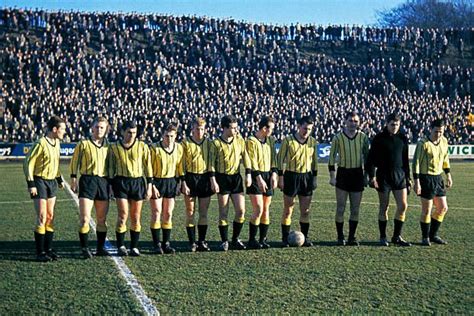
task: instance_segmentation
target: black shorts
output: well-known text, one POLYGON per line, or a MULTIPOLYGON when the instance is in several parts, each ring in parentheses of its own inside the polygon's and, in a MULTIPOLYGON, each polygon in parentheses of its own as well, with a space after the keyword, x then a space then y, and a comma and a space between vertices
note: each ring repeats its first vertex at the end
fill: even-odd
POLYGON ((313 183, 313 175, 311 172, 305 173, 298 173, 289 171, 285 171, 284 176, 284 186, 283 193, 288 196, 295 197, 296 195, 301 196, 312 196, 314 188, 313 183))
POLYGON ((153 184, 158 189, 160 196, 158 197, 163 198, 175 198, 178 184, 176 178, 155 178, 157 179, 153 179, 153 184))
POLYGON ((266 192, 262 192, 259 188, 257 184, 256 174, 252 172, 251 178, 252 176, 252 185, 246 189, 246 194, 257 195, 272 196, 273 194, 273 190, 271 187, 271 172, 260 172, 261 176, 266 184, 268 188, 266 192))
POLYGON ((389 170, 383 170, 377 169, 376 177, 378 185, 377 192, 387 192, 393 190, 401 190, 406 188, 407 184, 406 175, 404 170, 400 168, 389 170))
POLYGON ((97 176, 85 175, 81 175, 79 182, 79 198, 86 198, 92 200, 98 200, 105 201, 109 199, 108 182, 106 178, 97 176))
POLYGON ((121 176, 113 178, 112 185, 115 198, 131 199, 137 201, 144 200, 146 195, 146 180, 141 177, 137 178, 125 177, 119 177, 121 176))
POLYGON ((215 177, 220 189, 218 194, 224 195, 227 194, 237 194, 242 193, 244 192, 243 187, 243 182, 242 178, 240 174, 228 175, 226 174, 216 173, 215 177))
POLYGON ((421 192, 420 197, 431 200, 436 196, 439 197, 446 196, 446 191, 443 178, 441 175, 430 175, 420 174, 420 180, 421 192))
POLYGON ((52 180, 42 179, 44 178, 34 176, 34 180, 35 186, 37 190, 37 195, 33 196, 31 195, 29 196, 33 199, 47 199, 51 198, 56 197, 57 193, 58 185, 56 179, 52 180))
POLYGON ((346 168, 340 167, 337 169, 336 182, 336 187, 342 190, 349 192, 362 192, 364 189, 364 177, 362 168, 346 168))
POLYGON ((186 183, 190 191, 190 196, 193 197, 205 198, 213 195, 213 191, 211 190, 210 177, 208 173, 204 174, 186 173, 185 178, 186 183))

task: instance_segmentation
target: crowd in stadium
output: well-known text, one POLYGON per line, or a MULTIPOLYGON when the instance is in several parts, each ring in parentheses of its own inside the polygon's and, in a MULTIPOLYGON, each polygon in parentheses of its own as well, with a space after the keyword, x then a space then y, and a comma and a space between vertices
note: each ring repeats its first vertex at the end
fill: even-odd
POLYGON ((163 128, 171 121, 180 123, 182 136, 188 130, 194 117, 202 115, 209 123, 209 134, 216 135, 221 116, 231 113, 240 118, 240 130, 245 138, 254 131, 261 115, 272 114, 276 120, 275 135, 279 141, 294 128, 298 119, 309 114, 316 119, 315 136, 319 142, 328 142, 341 127, 344 112, 356 109, 360 114, 365 132, 371 137, 381 130, 387 113, 397 109, 403 117, 403 127, 411 142, 415 142, 426 132, 429 122, 439 115, 446 118, 449 125, 446 135, 450 143, 472 143, 473 130, 467 118, 472 111, 473 80, 472 68, 444 64, 439 61, 449 50, 462 59, 472 59, 474 52, 465 49, 474 47, 474 30, 431 30, 343 26, 295 25, 285 26, 257 24, 200 17, 176 17, 172 16, 106 13, 54 12, 9 9, 1 9, 0 26, 2 30, 0 92, 0 142, 30 142, 42 135, 47 120, 53 113, 68 120, 68 134, 64 140, 75 142, 83 137, 96 113, 107 114, 112 125, 111 140, 117 139, 121 122, 134 118, 141 126, 145 140, 152 142, 157 141, 163 128), (321 53, 313 53, 323 46, 333 51, 342 48, 355 50, 365 45, 366 58, 363 63, 350 63, 344 58, 333 58, 321 53), (387 55, 388 49, 400 51, 398 61, 387 55))

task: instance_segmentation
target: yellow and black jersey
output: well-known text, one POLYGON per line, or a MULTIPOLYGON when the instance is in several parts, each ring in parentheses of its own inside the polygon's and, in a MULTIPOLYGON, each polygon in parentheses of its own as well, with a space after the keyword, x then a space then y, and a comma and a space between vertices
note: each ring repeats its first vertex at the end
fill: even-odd
POLYGON ((211 141, 205 137, 200 143, 195 142, 190 136, 182 142, 183 152, 184 168, 184 172, 186 173, 203 174, 208 172, 208 168, 210 159, 210 151, 211 141))
POLYGON ((175 143, 173 148, 171 151, 167 151, 161 142, 151 146, 150 150, 151 152, 151 158, 153 174, 153 178, 170 178, 181 177, 184 175, 183 166, 183 148, 181 144, 175 143))
POLYGON ((245 147, 245 140, 240 136, 234 136, 230 142, 227 142, 220 137, 213 140, 210 147, 210 159, 208 171, 212 174, 218 173, 230 175, 238 174, 240 171, 240 161, 242 160, 247 173, 250 173, 250 162, 245 147))
POLYGON ((297 139, 295 135, 289 135, 283 140, 277 156, 277 166, 279 175, 283 175, 283 170, 299 173, 307 173, 312 172, 315 177, 317 174, 317 143, 316 139, 310 136, 303 144, 297 139))
POLYGON ((330 172, 335 170, 336 161, 339 168, 340 167, 350 169, 363 167, 366 161, 369 150, 369 139, 365 133, 358 131, 354 137, 350 138, 343 131, 335 135, 332 141, 331 146, 328 165, 330 172))
POLYGON ((107 159, 109 145, 106 139, 103 140, 101 145, 99 147, 91 138, 82 140, 76 145, 70 164, 70 173, 72 178, 77 177, 78 169, 81 175, 89 175, 93 176, 106 177, 108 176, 107 159))
POLYGON ((43 137, 33 144, 24 161, 24 173, 29 187, 34 187, 34 177, 40 177, 47 180, 53 180, 60 177, 59 163, 60 155, 60 142, 57 138, 52 142, 45 137, 43 137))
POLYGON ((256 173, 263 172, 277 171, 276 164, 276 158, 275 137, 266 137, 264 141, 260 141, 256 136, 250 136, 246 142, 246 148, 250 161, 250 167, 251 171, 256 173))
POLYGON ((118 142, 109 145, 108 156, 108 177, 113 178, 118 176, 125 177, 137 178, 140 177, 146 177, 148 182, 150 182, 152 177, 152 168, 149 147, 142 141, 137 140, 128 148, 124 147, 121 141, 116 141, 118 142))
POLYGON ((438 144, 434 144, 427 136, 418 142, 415 151, 412 164, 413 174, 415 179, 419 177, 420 174, 431 175, 440 175, 444 169, 445 173, 450 173, 450 165, 448 153, 448 141, 443 135, 438 144))

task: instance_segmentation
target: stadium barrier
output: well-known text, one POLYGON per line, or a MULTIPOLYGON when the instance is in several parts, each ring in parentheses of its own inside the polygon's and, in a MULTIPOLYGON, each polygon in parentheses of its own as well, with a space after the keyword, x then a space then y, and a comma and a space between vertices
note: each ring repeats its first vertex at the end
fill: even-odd
MULTIPOLYGON (((23 159, 29 151, 33 143, 20 143, 16 144, 6 143, 0 143, 0 160, 15 159, 23 159)), ((474 145, 449 145, 448 151, 451 159, 474 159, 474 145)), ((61 158, 69 159, 73 154, 76 143, 61 143, 61 158)), ((322 143, 324 144, 318 144, 318 158, 322 160, 327 160, 329 156, 331 144, 322 143)), ((416 145, 414 144, 409 145, 409 158, 412 159, 416 145)), ((281 145, 277 144, 277 151, 281 145)))

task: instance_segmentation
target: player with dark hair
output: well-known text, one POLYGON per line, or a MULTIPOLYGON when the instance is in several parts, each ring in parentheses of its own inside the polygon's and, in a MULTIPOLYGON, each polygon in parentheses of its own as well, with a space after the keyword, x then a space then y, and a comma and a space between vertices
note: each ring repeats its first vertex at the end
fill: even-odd
POLYGON ((24 172, 26 179, 29 193, 34 202, 34 206, 36 213, 36 227, 34 233, 36 248, 37 261, 43 262, 60 259, 58 255, 52 248, 52 243, 54 236, 54 210, 55 206, 57 189, 63 187, 59 166, 60 152, 60 142, 63 138, 66 132, 66 125, 64 120, 56 116, 52 116, 47 123, 47 134, 34 143, 27 155, 24 161, 24 172))
POLYGON ((111 188, 108 183, 107 157, 108 153, 108 143, 106 137, 109 127, 107 120, 103 117, 99 117, 93 121, 91 128, 92 132, 90 137, 79 142, 76 147, 70 163, 71 187, 73 192, 79 191, 79 237, 82 254, 85 259, 92 258, 92 254, 88 247, 88 234, 90 229, 91 211, 95 206, 97 221, 97 226, 96 230, 97 238, 97 248, 96 255, 101 256, 109 256, 108 252, 104 249, 107 231, 106 218, 109 206, 109 199, 111 188), (81 176, 78 184, 77 178, 78 170, 81 176))
POLYGON ((393 244, 401 246, 412 246, 400 236, 405 219, 405 215, 407 208, 407 194, 410 182, 408 151, 408 139, 400 130, 401 119, 398 114, 392 113, 387 116, 384 130, 376 135, 373 140, 369 152, 365 168, 369 177, 369 185, 378 191, 379 203, 379 217, 378 221, 380 234, 380 245, 385 246, 389 246, 386 235, 386 229, 388 218, 388 213, 390 196, 390 192, 393 192, 397 207, 394 220, 394 228, 393 235, 391 240, 393 244))
POLYGON ((231 199, 234 205, 235 213, 233 224, 232 248, 236 250, 242 250, 246 248, 244 244, 238 239, 245 220, 245 200, 243 192, 243 181, 240 172, 240 164, 243 160, 246 176, 246 187, 251 186, 250 163, 245 147, 245 141, 238 133, 238 128, 237 119, 232 115, 225 115, 221 120, 222 134, 212 142, 210 153, 210 157, 209 168, 212 191, 218 193, 219 215, 219 230, 222 242, 220 249, 225 252, 229 249, 228 234, 228 222, 229 200, 231 199))
POLYGON ((130 246, 130 256, 140 256, 138 246, 141 228, 141 212, 144 199, 149 199, 152 194, 152 170, 149 147, 143 142, 137 139, 137 126, 135 122, 131 121, 126 121, 121 127, 122 139, 109 146, 109 156, 108 160, 109 170, 109 177, 111 178, 114 195, 116 199, 118 215, 116 229, 117 247, 119 256, 126 256, 129 254, 124 244, 124 240, 127 229, 126 224, 129 212, 131 221, 130 230, 131 243, 130 246))
POLYGON ((294 199, 298 195, 300 210, 300 228, 305 237, 303 246, 308 247, 313 245, 308 236, 310 224, 310 206, 313 192, 317 187, 317 144, 316 139, 310 136, 313 130, 314 122, 312 118, 308 116, 304 116, 298 121, 297 128, 297 132, 286 137, 283 141, 277 157, 277 165, 279 177, 278 186, 284 192, 284 208, 282 216, 281 228, 282 232, 282 243, 283 247, 288 247, 288 237, 291 226, 291 218, 294 207, 294 199))
POLYGON ((214 194, 211 189, 210 178, 208 171, 209 160, 211 141, 205 136, 206 132, 206 121, 202 118, 198 117, 193 121, 191 135, 182 142, 184 169, 185 176, 182 182, 182 190, 186 207, 186 229, 190 245, 191 251, 211 251, 206 241, 206 237, 208 226, 208 211, 210 203, 210 197, 214 194), (198 211, 199 215, 198 224, 198 241, 196 245, 195 219, 194 219, 196 198, 198 202, 198 211))
POLYGON ((175 254, 175 249, 171 247, 170 241, 172 226, 172 217, 175 204, 175 197, 179 194, 181 185, 180 178, 184 175, 182 157, 183 159, 183 150, 181 145, 175 142, 176 140, 178 128, 173 124, 169 124, 164 131, 162 141, 151 146, 151 160, 153 172, 153 190, 150 202, 151 210, 151 217, 150 224, 153 241, 153 251, 157 254, 175 254), (163 237, 163 244, 161 244, 160 237, 160 229, 162 229, 163 237))
POLYGON ((362 195, 365 184, 365 178, 363 169, 369 149, 369 145, 368 136, 359 130, 360 124, 360 117, 356 112, 352 111, 345 114, 345 125, 342 131, 334 136, 331 145, 328 167, 330 174, 329 184, 335 186, 337 206, 335 220, 337 233, 338 245, 346 245, 346 242, 343 231, 344 221, 344 215, 347 199, 349 196, 350 206, 349 233, 347 245, 358 246, 359 244, 355 236, 359 218, 359 212, 362 195), (338 166, 336 176, 336 161, 338 166))
POLYGON ((414 181, 414 190, 416 194, 420 196, 422 209, 420 223, 422 234, 422 245, 430 246, 432 242, 439 244, 447 244, 447 242, 438 236, 438 231, 440 226, 443 221, 448 209, 446 194, 446 189, 452 188, 453 182, 450 170, 450 165, 448 153, 448 144, 447 139, 443 136, 445 129, 445 121, 441 119, 437 119, 432 122, 431 127, 430 134, 418 142, 413 159, 412 165, 414 181), (442 175, 443 170, 446 175, 446 185, 444 182, 442 175), (436 211, 432 213, 433 203, 436 211))
POLYGON ((275 126, 273 118, 264 115, 259 122, 259 130, 253 135, 248 138, 246 142, 246 147, 250 161, 250 165, 252 180, 252 185, 246 189, 249 196, 253 207, 253 212, 249 224, 249 238, 248 247, 252 249, 269 248, 270 246, 266 241, 270 221, 269 214, 273 191, 276 187, 278 183, 278 170, 276 167, 276 159, 275 138, 271 136, 275 126), (260 229, 260 236, 259 241, 256 240, 257 230, 260 229))

